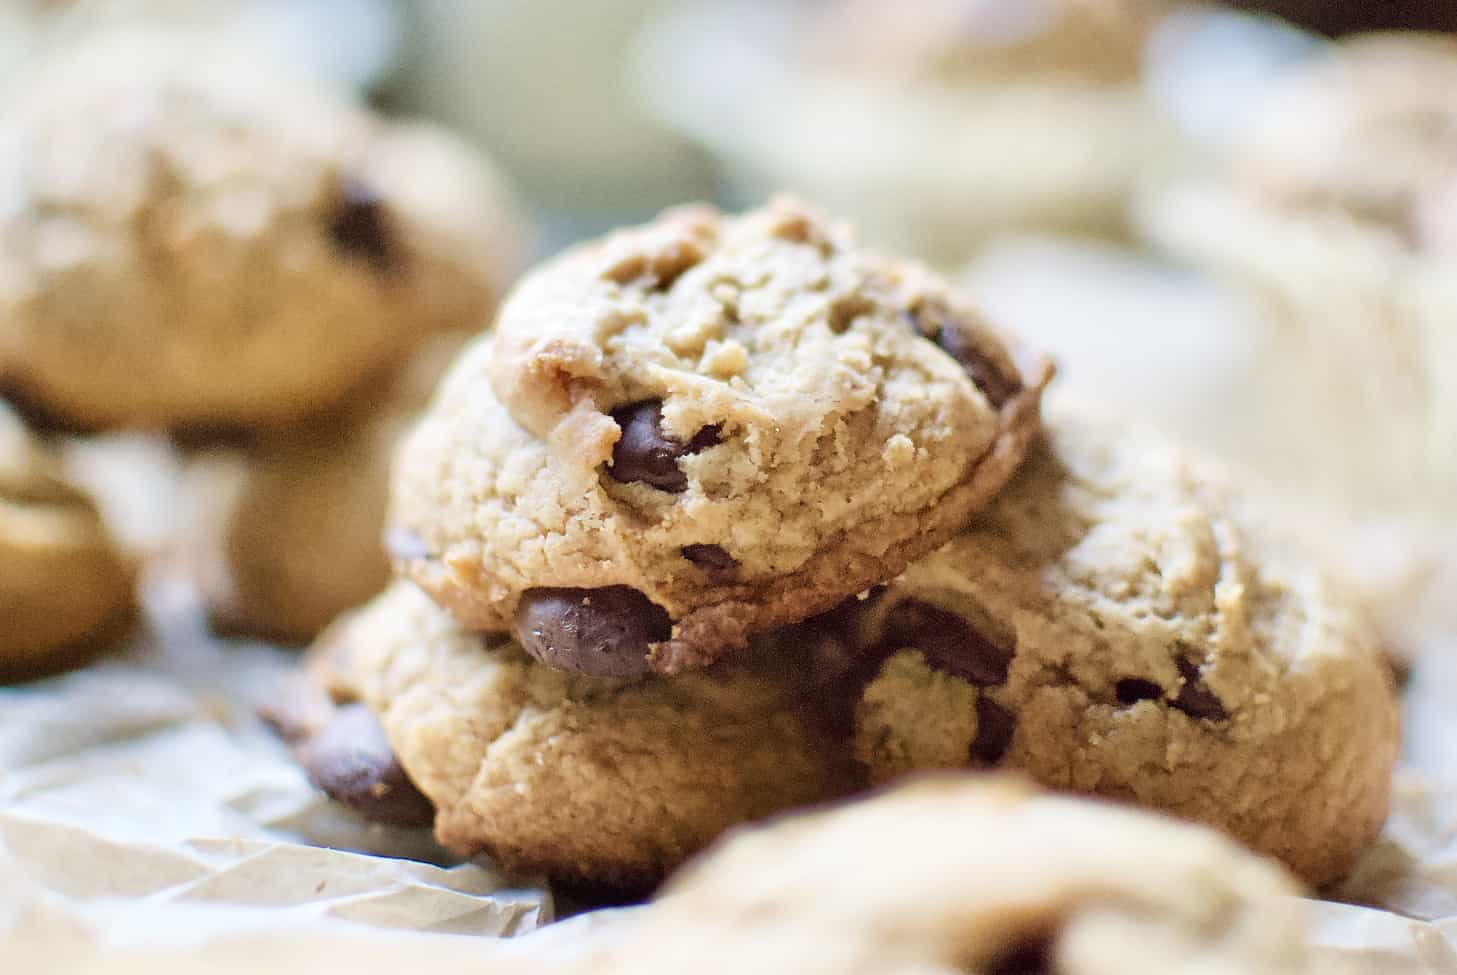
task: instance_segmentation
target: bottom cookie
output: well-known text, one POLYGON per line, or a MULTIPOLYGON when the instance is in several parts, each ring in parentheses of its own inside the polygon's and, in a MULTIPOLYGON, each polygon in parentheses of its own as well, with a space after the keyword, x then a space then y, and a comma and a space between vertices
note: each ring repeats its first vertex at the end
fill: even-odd
MULTIPOLYGON (((412 584, 401 582, 321 635, 311 658, 312 672, 338 703, 361 702, 376 714, 411 781, 436 805, 435 830, 441 843, 465 856, 485 852, 516 873, 541 872, 562 883, 644 890, 731 825, 847 793, 856 782, 848 755, 795 709, 791 682, 768 662, 718 666, 708 673, 636 681, 575 675, 546 668, 507 637, 470 634, 412 584)), ((365 764, 357 757, 369 731, 355 731, 354 759, 344 749, 350 738, 336 723, 360 720, 348 706, 306 733, 300 751, 315 782, 365 816, 377 814, 377 795, 394 792, 397 781, 388 756, 373 751, 376 782, 342 781, 335 769, 365 764)))
POLYGON ((584 960, 583 972, 783 972, 863 975, 923 973, 1127 975, 1131 973, 1257 975, 1292 975, 1313 970, 1293 881, 1275 865, 1252 856, 1212 831, 1111 804, 1046 794, 1015 778, 948 776, 925 779, 861 802, 741 830, 677 875, 610 946, 584 960))

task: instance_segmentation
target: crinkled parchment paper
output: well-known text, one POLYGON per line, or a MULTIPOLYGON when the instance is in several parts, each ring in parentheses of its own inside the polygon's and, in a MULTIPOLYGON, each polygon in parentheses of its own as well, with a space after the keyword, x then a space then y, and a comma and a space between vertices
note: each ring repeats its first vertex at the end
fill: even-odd
MULTIPOLYGON (((464 972, 546 971, 631 930, 623 921, 644 908, 588 913, 554 924, 550 892, 478 862, 460 863, 434 844, 427 832, 384 829, 364 823, 319 797, 255 713, 258 705, 276 697, 296 656, 283 650, 210 638, 192 587, 163 568, 145 580, 145 624, 123 652, 76 673, 0 691, 0 972, 129 973, 350 970, 354 975, 418 970, 433 964, 464 972)), ((1382 840, 1330 901, 1307 901, 1325 970, 1353 975, 1457 975, 1457 638, 1448 647, 1435 642, 1418 656, 1406 695, 1407 759, 1394 784, 1393 813, 1382 840)), ((147 483, 115 477, 102 460, 84 453, 73 467, 113 507, 144 496, 147 508, 122 529, 130 544, 145 549, 163 546, 170 499, 165 476, 147 483)), ((157 471, 160 453, 132 443, 111 451, 132 469, 157 471)))

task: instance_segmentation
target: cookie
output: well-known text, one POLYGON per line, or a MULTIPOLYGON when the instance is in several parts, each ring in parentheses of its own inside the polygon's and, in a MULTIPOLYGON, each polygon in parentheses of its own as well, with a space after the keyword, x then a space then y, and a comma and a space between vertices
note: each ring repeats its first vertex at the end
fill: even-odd
POLYGON ((57 669, 95 650, 124 629, 132 614, 132 571, 109 536, 92 500, 61 478, 58 461, 36 442, 9 409, 0 402, 0 679, 18 679, 57 669))
POLYGON ((950 776, 924 780, 861 802, 740 831, 673 879, 659 899, 641 910, 628 929, 589 959, 582 969, 599 972, 776 971, 854 975, 952 971, 985 975, 1062 972, 1095 975, 1133 972, 1278 974, 1314 971, 1293 881, 1277 867, 1250 855, 1211 831, 1114 805, 1040 793, 1013 778, 950 776))
POLYGON ((1047 786, 1134 802, 1216 827, 1320 886, 1342 877, 1382 828, 1398 741, 1396 701, 1379 643, 1351 600, 1238 494, 1215 466, 1156 437, 1058 409, 1048 436, 1013 482, 950 543, 849 609, 778 637, 792 646, 817 645, 816 699, 840 702, 838 719, 871 781, 884 781, 916 769, 969 766, 1019 769, 1047 786))
POLYGON ((334 618, 383 590, 390 579, 390 566, 381 541, 387 504, 390 462, 396 443, 428 399, 434 383, 464 341, 460 335, 446 334, 431 338, 404 369, 365 387, 362 400, 319 418, 261 434, 241 452, 201 454, 189 470, 190 494, 199 513, 186 545, 189 560, 202 587, 215 631, 297 645, 307 643, 334 618))
POLYGON ((1102 85, 1136 83, 1141 75, 1144 50, 1150 31, 1170 5, 1153 0, 1125 0, 1092 4, 1076 0, 1036 0, 1014 5, 976 0, 929 0, 918 5, 913 16, 882 0, 840 0, 824 5, 809 40, 810 55, 830 68, 857 74, 953 86, 1040 76, 1071 78, 1102 85))
POLYGON ((339 96, 201 42, 165 33, 127 33, 86 43, 35 70, 0 110, 6 136, 0 175, 7 204, 0 213, 0 385, 79 427, 273 424, 293 420, 332 406, 368 377, 404 358, 422 337, 442 328, 478 328, 484 323, 520 245, 506 192, 489 165, 465 145, 426 125, 387 123, 339 96))
POLYGON ((1457 312, 1457 285, 1453 285, 1453 200, 1457 198, 1457 110, 1449 93, 1457 88, 1457 39, 1434 34, 1368 35, 1331 45, 1320 55, 1289 69, 1262 95, 1260 112, 1237 136, 1225 164, 1150 188, 1138 206, 1143 234, 1156 246, 1253 294, 1259 301, 1255 324, 1269 372, 1254 378, 1270 401, 1262 434, 1280 448, 1253 460, 1302 507, 1319 500, 1348 518, 1393 515, 1450 524, 1457 511, 1457 337, 1450 324, 1457 312))
POLYGON ((397 823, 420 810, 415 789, 434 805, 436 837, 461 855, 488 854, 514 873, 543 872, 559 882, 645 889, 731 825, 847 792, 853 782, 846 758, 794 707, 790 681, 770 663, 724 663, 704 672, 634 681, 571 674, 538 664, 508 637, 471 634, 411 583, 401 581, 323 634, 310 661, 316 682, 330 691, 340 710, 285 719, 315 783, 368 818, 397 823), (375 714, 394 752, 367 726, 375 714))
POLYGON ((397 566, 474 630, 514 631, 528 652, 554 666, 599 675, 674 672, 706 665, 757 632, 806 617, 896 573, 954 533, 1012 475, 1038 425, 1036 407, 1051 370, 1043 361, 1020 367, 967 301, 921 267, 864 251, 846 230, 792 201, 782 200, 734 219, 705 208, 670 211, 655 223, 574 249, 527 276, 504 305, 494 332, 467 348, 396 458, 389 540, 397 566))

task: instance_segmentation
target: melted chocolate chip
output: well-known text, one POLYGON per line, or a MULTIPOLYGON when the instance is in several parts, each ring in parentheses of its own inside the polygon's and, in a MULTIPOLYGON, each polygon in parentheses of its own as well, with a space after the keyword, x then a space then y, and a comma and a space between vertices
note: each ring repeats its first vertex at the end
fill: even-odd
POLYGON ((925 300, 918 304, 907 317, 910 325, 916 332, 935 342, 958 363, 995 408, 999 408, 1023 388, 1020 379, 1017 375, 1006 376, 978 347, 968 326, 958 321, 954 312, 941 300, 925 300))
POLYGON ((844 738, 853 732, 854 712, 866 686, 874 680, 884 662, 886 652, 883 647, 864 647, 856 636, 861 613, 881 596, 884 587, 876 587, 865 600, 854 597, 845 600, 830 611, 785 629, 779 636, 782 641, 797 648, 796 665, 791 672, 796 703, 805 717, 833 737, 844 738))
POLYGON ((302 756, 308 776, 317 787, 367 820, 393 826, 425 826, 433 823, 434 807, 409 778, 398 762, 378 721, 370 710, 362 704, 351 704, 340 708, 321 732, 302 749, 302 756))
POLYGON ((985 765, 994 765, 1001 760, 1012 742, 1015 733, 1016 721, 1014 714, 983 695, 976 703, 978 726, 977 734, 969 749, 970 756, 973 761, 985 765))
POLYGON ((1023 388, 1018 378, 1004 375, 994 363, 983 355, 981 351, 963 329, 949 326, 941 329, 936 338, 938 345, 960 364, 976 386, 980 389, 994 408, 999 408, 1023 388))
POLYGON ((699 452, 719 443, 720 426, 712 425, 703 428, 685 445, 664 433, 661 424, 663 403, 659 400, 648 400, 617 408, 610 414, 621 430, 621 435, 613 450, 613 460, 607 472, 620 483, 642 482, 664 491, 679 493, 687 488, 687 478, 678 465, 678 458, 699 452))
POLYGON ((887 615, 882 639, 892 651, 905 648, 919 649, 930 666, 981 687, 996 686, 1006 683, 1013 652, 1000 647, 970 627, 961 616, 921 600, 905 599, 895 605, 887 615))
POLYGON ((1015 945, 989 963, 984 970, 987 975, 1050 975, 1053 971, 1053 941, 1047 937, 1038 937, 1015 945))
POLYGON ((524 593, 516 614, 517 636, 525 650, 542 663, 555 668, 597 676, 636 676, 649 672, 647 657, 651 644, 665 640, 671 635, 671 622, 666 612, 638 591, 623 585, 594 589, 534 589, 524 593))
POLYGON ((683 557, 709 575, 711 579, 730 579, 736 574, 739 564, 723 547, 713 544, 692 544, 682 548, 681 553, 683 557))
POLYGON ((1176 659, 1176 664, 1184 682, 1170 706, 1196 719, 1213 720, 1226 720, 1228 715, 1221 701, 1208 687, 1205 683, 1199 666, 1187 658, 1181 657, 1176 659))
POLYGON ((1115 695, 1120 705, 1127 706, 1146 700, 1162 700, 1165 696, 1165 692, 1161 686, 1151 681, 1137 678, 1127 678, 1118 681, 1115 686, 1115 695))
POLYGON ((365 260, 381 276, 391 275, 399 269, 400 263, 395 240, 389 224, 389 217, 382 199, 371 187, 355 179, 346 179, 341 183, 339 200, 329 220, 328 233, 335 247, 347 257, 365 260))
POLYGON ((422 538, 412 530, 400 528, 392 528, 385 531, 384 544, 386 551, 393 559, 406 561, 429 559, 434 556, 422 538))

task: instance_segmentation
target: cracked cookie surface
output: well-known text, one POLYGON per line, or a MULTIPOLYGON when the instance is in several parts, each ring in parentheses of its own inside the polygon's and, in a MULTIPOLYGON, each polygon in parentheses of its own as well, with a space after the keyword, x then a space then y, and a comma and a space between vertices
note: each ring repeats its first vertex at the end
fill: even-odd
POLYGON ((1224 972, 1257 975, 1313 971, 1293 882, 1283 872, 1208 830, 1110 804, 1045 794, 1009 777, 946 776, 931 778, 858 802, 739 831, 671 880, 660 897, 641 911, 617 946, 600 952, 582 969, 600 972, 763 971, 873 975, 914 972, 1000 975, 1224 972), (848 869, 865 882, 846 882, 848 869))
POLYGON ((506 192, 484 159, 446 133, 423 125, 391 124, 308 82, 259 75, 261 69, 193 40, 140 32, 92 41, 34 72, 0 110, 6 135, 0 161, 0 385, 74 427, 247 425, 285 422, 331 406, 369 376, 401 359, 424 336, 440 328, 480 328, 516 259, 518 234, 506 192))
POLYGON ((53 669, 81 656, 121 630, 132 611, 132 572, 106 530, 92 500, 60 477, 59 463, 29 433, 4 403, 0 403, 0 679, 29 676, 53 669))
POLYGON ((1049 420, 1049 435, 1001 496, 952 541, 861 603, 786 634, 791 642, 819 641, 815 697, 840 703, 834 718, 852 736, 855 755, 875 782, 927 767, 994 766, 1020 769, 1047 786, 1136 802, 1220 828, 1319 885, 1341 878, 1384 823, 1398 734, 1395 697, 1377 640, 1350 600, 1225 483, 1224 472, 1148 433, 1107 427, 1061 410, 1049 420))
POLYGON ((396 459, 391 524, 397 565, 472 629, 515 632, 530 652, 556 666, 597 674, 672 672, 706 665, 753 634, 813 614, 893 574, 948 537, 1007 481, 1037 428, 1037 406, 1051 369, 1041 361, 1021 367, 968 303, 922 267, 866 252, 841 228, 791 200, 731 219, 706 208, 670 211, 654 223, 573 250, 526 277, 503 307, 495 332, 465 351, 396 459))

